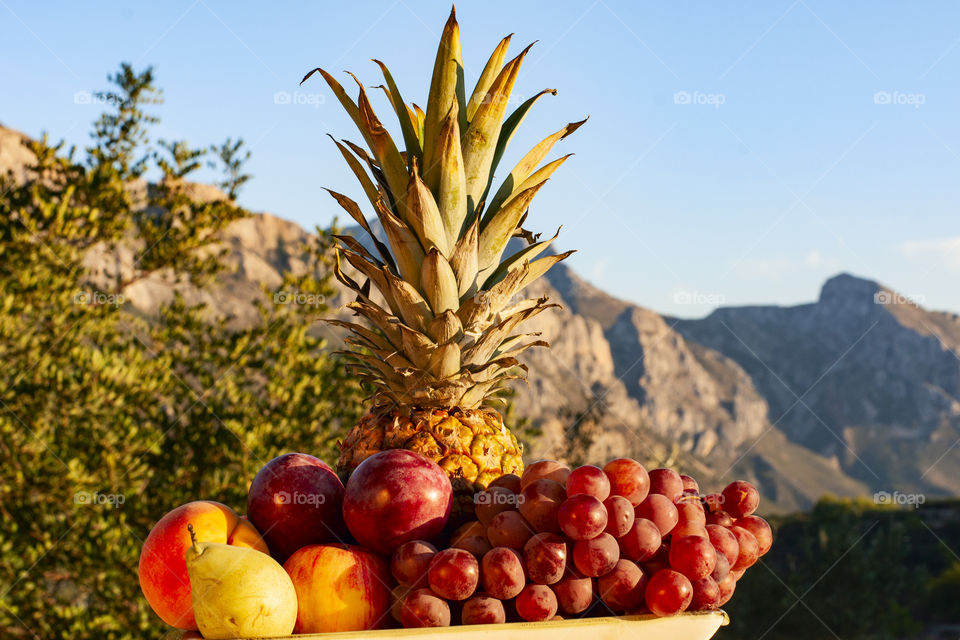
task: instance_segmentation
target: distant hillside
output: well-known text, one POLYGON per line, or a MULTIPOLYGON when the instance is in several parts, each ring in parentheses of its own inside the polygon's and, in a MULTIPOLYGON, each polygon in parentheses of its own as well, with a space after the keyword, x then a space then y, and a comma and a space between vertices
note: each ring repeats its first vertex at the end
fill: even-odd
MULTIPOLYGON (((561 264, 533 287, 564 307, 535 317, 529 330, 540 331, 553 348, 528 351, 529 382, 517 385, 515 405, 542 432, 529 451, 530 457, 550 456, 596 462, 626 453, 652 464, 675 464, 704 479, 706 486, 718 486, 735 476, 751 479, 759 485, 769 508, 780 510, 804 509, 825 493, 846 496, 920 490, 936 495, 960 495, 960 320, 957 315, 929 311, 906 303, 895 293, 871 281, 841 274, 826 283, 818 302, 792 307, 721 308, 702 320, 677 320, 608 295, 561 264)), ((301 247, 313 237, 299 226, 264 212, 233 224, 223 238, 230 270, 211 290, 197 291, 159 275, 133 284, 124 294, 131 304, 149 314, 179 289, 190 302, 206 302, 214 313, 231 317, 240 324, 250 319, 263 285, 275 290, 285 269, 298 273, 308 268, 301 247)), ((30 154, 24 155, 20 134, 0 127, 0 169, 21 176, 30 154)), ((130 268, 132 246, 114 251, 95 250, 87 260, 96 278, 130 268)), ((213 188, 197 184, 196 195, 209 198, 224 197, 213 188)), ((339 336, 325 325, 317 328, 337 341, 339 336)), ((328 301, 337 309, 345 299, 328 301)))

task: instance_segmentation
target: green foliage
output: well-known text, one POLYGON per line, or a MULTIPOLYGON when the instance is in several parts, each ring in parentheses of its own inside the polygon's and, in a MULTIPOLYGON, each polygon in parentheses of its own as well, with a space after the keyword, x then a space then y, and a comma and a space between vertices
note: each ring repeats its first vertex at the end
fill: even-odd
MULTIPOLYGON (((225 142, 219 145, 212 145, 209 150, 216 154, 224 179, 216 185, 226 192, 231 199, 236 199, 239 189, 253 176, 243 173, 243 166, 251 156, 251 152, 247 150, 240 151, 244 143, 242 139, 233 140, 229 137, 225 142)), ((209 165, 214 168, 218 166, 216 162, 210 162, 209 165)))
MULTIPOLYGON (((361 391, 327 355, 316 325, 327 307, 274 303, 272 292, 266 292, 257 321, 239 328, 178 297, 153 318, 144 318, 125 303, 124 293, 133 282, 158 273, 174 273, 197 284, 207 282, 223 269, 216 240, 226 224, 248 214, 228 200, 198 201, 184 178, 196 168, 200 156, 184 142, 167 145, 165 157, 147 147, 149 126, 158 120, 145 109, 160 102, 150 69, 138 74, 126 63, 114 77, 108 112, 95 123, 94 143, 81 162, 45 139, 32 145, 38 161, 27 184, 0 183, 0 342, 0 586, 0 638, 91 639, 162 637, 167 630, 140 595, 136 569, 141 544, 154 522, 170 509, 193 499, 214 499, 243 511, 248 484, 265 461, 285 451, 302 450, 332 460, 335 437, 359 417, 361 391), (97 278, 85 269, 84 258, 90 250, 121 246, 136 248, 133 270, 97 278), (153 160, 164 176, 156 186, 137 181, 153 160)), ((333 294, 328 275, 329 236, 321 231, 301 256, 314 270, 285 280, 284 291, 310 291, 318 301, 333 294)))

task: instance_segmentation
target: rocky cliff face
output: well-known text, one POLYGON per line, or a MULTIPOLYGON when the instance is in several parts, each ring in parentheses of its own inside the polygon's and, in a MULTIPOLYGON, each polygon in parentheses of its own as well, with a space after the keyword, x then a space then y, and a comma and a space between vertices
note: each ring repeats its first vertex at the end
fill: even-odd
MULTIPOLYGON (((564 307, 535 317, 528 330, 540 332, 553 348, 528 351, 529 383, 516 385, 515 405, 541 432, 529 449, 530 457, 562 457, 574 463, 595 462, 626 454, 652 464, 678 465, 715 487, 741 476, 757 482, 772 509, 803 508, 825 493, 858 495, 879 490, 960 494, 960 319, 957 315, 925 311, 872 281, 841 275, 826 282, 818 302, 789 308, 773 307, 722 308, 702 320, 676 320, 618 299, 589 284, 561 263, 530 294, 547 296, 564 307)), ((150 313, 180 290, 190 302, 205 302, 213 312, 243 324, 255 315, 253 301, 280 286, 283 272, 303 273, 309 267, 302 248, 313 237, 295 224, 269 214, 259 214, 232 224, 221 241, 228 248, 227 271, 211 290, 198 291, 161 274, 133 284, 124 295, 139 310, 150 313)), ((113 252, 93 251, 87 261, 95 277, 108 277, 131 269, 134 244, 113 252)), ((22 136, 0 127, 0 171, 10 170, 23 178, 22 136)), ((197 197, 223 197, 214 189, 197 185, 197 197)), ((337 309, 346 299, 342 295, 329 304, 337 309)))

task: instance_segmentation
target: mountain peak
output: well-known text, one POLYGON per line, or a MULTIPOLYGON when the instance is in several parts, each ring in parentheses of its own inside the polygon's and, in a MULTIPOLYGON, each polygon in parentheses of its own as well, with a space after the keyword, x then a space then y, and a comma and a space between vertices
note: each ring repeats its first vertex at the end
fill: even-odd
POLYGON ((867 300, 872 303, 876 294, 884 288, 875 281, 855 276, 848 273, 840 273, 827 280, 822 287, 819 298, 819 303, 823 304, 867 300))

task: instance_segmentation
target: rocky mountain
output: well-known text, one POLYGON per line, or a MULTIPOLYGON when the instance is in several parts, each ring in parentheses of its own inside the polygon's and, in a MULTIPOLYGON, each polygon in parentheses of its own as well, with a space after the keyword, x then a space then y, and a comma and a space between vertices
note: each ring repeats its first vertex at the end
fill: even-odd
MULTIPOLYGON (((960 494, 960 319, 957 315, 928 311, 904 301, 895 292, 868 280, 840 274, 826 283, 817 302, 801 306, 722 308, 700 320, 673 319, 606 294, 560 263, 531 293, 547 295, 563 308, 534 317, 530 330, 539 331, 553 348, 528 351, 529 381, 516 386, 514 405, 540 432, 530 443, 529 457, 561 457, 573 462, 596 462, 620 455, 631 455, 653 465, 670 464, 689 470, 713 487, 740 476, 756 481, 772 509, 787 510, 805 507, 825 493, 850 496, 886 491, 960 494)), ((200 302, 240 323, 252 317, 254 300, 280 285, 283 271, 299 273, 308 268, 301 246, 313 237, 297 225, 264 212, 232 224, 222 241, 228 249, 228 273, 211 289, 198 292, 161 275, 134 283, 123 293, 132 306, 148 314, 171 298, 176 287, 192 302, 200 302)), ((105 277, 132 264, 133 246, 111 252, 93 251, 87 261, 95 277, 105 277)), ((21 176, 24 162, 20 134, 0 127, 0 169, 21 176)), ((224 197, 214 189, 197 184, 197 197, 224 197)), ((337 341, 340 337, 325 326, 317 328, 337 341)), ((329 304, 338 309, 346 299, 342 296, 329 304)))

